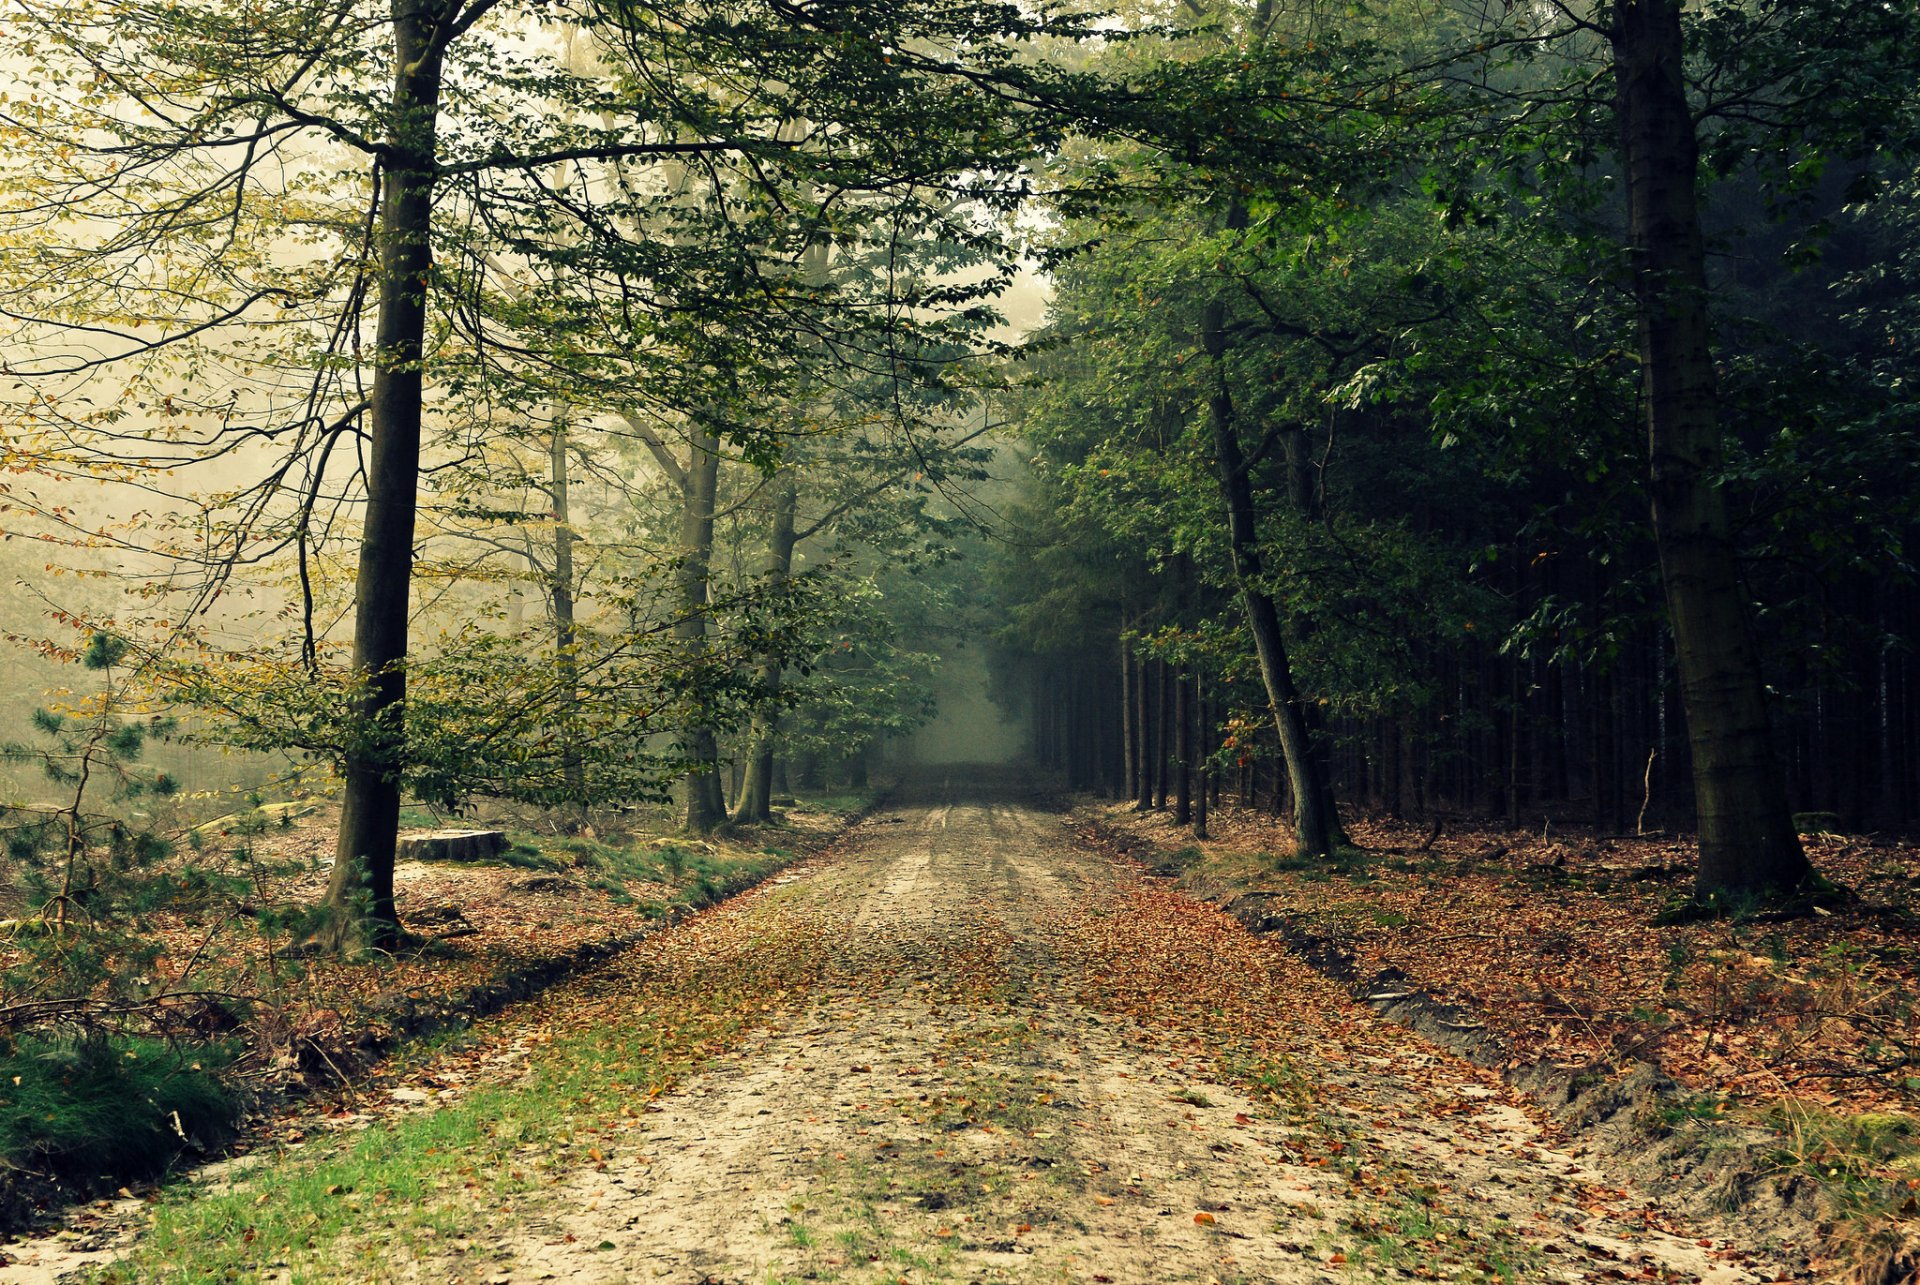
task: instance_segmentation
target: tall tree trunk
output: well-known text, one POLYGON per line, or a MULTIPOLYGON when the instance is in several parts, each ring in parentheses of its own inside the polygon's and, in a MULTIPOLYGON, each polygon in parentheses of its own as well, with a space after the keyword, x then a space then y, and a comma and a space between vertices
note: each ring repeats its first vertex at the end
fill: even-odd
POLYGON ((1193 683, 1193 698, 1196 714, 1195 758, 1198 765, 1193 829, 1194 837, 1203 840, 1209 837, 1208 823, 1211 800, 1212 772, 1206 764, 1211 744, 1209 709, 1205 696, 1203 679, 1196 673, 1193 683))
MULTIPOLYGON (((695 423, 690 430, 691 451, 685 476, 681 525, 682 564, 680 571, 683 617, 674 627, 690 669, 704 664, 708 645, 708 602, 719 457, 717 438, 708 427, 695 423)), ((704 710, 694 710, 681 737, 681 749, 691 768, 684 784, 685 827, 692 834, 709 834, 727 819, 719 772, 717 735, 704 710)))
POLYGON ((1176 733, 1174 779, 1174 818, 1177 825, 1189 825, 1192 818, 1194 720, 1195 712, 1192 707, 1192 683, 1183 671, 1175 669, 1173 679, 1175 689, 1174 714, 1176 733))
POLYGON ((422 427, 423 349, 432 258, 431 228, 444 48, 441 42, 451 6, 446 0, 394 0, 392 15, 395 76, 380 205, 375 293, 378 303, 367 451, 368 487, 357 573, 353 668, 365 683, 353 708, 361 733, 343 760, 344 785, 335 859, 323 904, 330 917, 318 940, 332 949, 347 949, 363 941, 388 947, 402 936, 394 901, 393 878, 405 753, 404 728, 405 672, 422 427))
POLYGON ((1157 810, 1165 810, 1169 801, 1171 759, 1174 751, 1174 680, 1169 663, 1161 659, 1154 664, 1157 680, 1156 742, 1154 753, 1156 784, 1153 805, 1157 810))
MULTIPOLYGON (((781 663, 770 654, 762 660, 757 676, 765 703, 752 719, 749 741, 750 749, 745 780, 742 785, 735 819, 745 823, 764 823, 772 820, 771 803, 779 720, 778 700, 783 676, 781 663)), ((768 589, 777 592, 785 587, 790 575, 796 539, 797 483, 791 472, 783 472, 776 485, 765 572, 768 589)))
POLYGON ((567 826, 576 832, 587 820, 587 786, 584 756, 577 734, 576 707, 578 700, 578 646, 573 548, 576 539, 570 524, 569 429, 563 411, 556 410, 551 432, 549 489, 554 527, 553 563, 549 589, 556 648, 556 668, 561 698, 566 707, 558 712, 562 730, 562 776, 566 798, 563 808, 567 826))
POLYGON ((1135 714, 1135 685, 1131 644, 1125 636, 1127 628, 1123 616, 1122 637, 1118 645, 1121 692, 1121 736, 1123 760, 1122 773, 1122 796, 1129 798, 1138 797, 1138 721, 1135 714))
POLYGON ((1149 658, 1136 657, 1135 666, 1136 699, 1138 714, 1138 750, 1136 758, 1137 781, 1135 811, 1145 812, 1152 807, 1154 780, 1152 756, 1157 734, 1157 720, 1153 706, 1153 693, 1150 681, 1153 663, 1149 658))
POLYGON ((1326 857, 1346 842, 1323 770, 1313 747, 1304 699, 1294 682, 1276 605, 1264 588, 1250 479, 1237 433, 1224 362, 1226 347, 1224 304, 1217 300, 1207 304, 1203 321, 1203 345, 1214 366, 1216 383, 1209 405, 1220 487, 1229 518, 1231 552, 1237 587, 1249 622, 1263 683, 1267 691, 1292 791, 1297 855, 1326 857))
POLYGON ((1704 245, 1697 195, 1698 142, 1683 79, 1682 0, 1620 0, 1611 30, 1636 293, 1651 474, 1652 518, 1668 611, 1675 640, 1682 704, 1689 735, 1699 834, 1698 895, 1780 895, 1802 885, 1812 872, 1791 822, 1785 780, 1773 743, 1764 685, 1719 476, 1723 461, 1709 318, 1704 245))

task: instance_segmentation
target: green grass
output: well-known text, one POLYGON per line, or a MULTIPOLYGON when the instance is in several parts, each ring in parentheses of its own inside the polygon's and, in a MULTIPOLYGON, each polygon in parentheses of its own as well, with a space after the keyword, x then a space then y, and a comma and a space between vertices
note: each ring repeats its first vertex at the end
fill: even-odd
POLYGON ((874 796, 871 791, 834 794, 808 795, 797 796, 796 810, 818 813, 845 815, 858 812, 871 805, 874 796))
POLYGON ((0 1057, 0 1158, 23 1167, 49 1170, 82 1181, 107 1176, 118 1179, 159 1173, 188 1146, 213 1146, 225 1140, 238 1115, 238 1105, 218 1076, 232 1057, 230 1050, 210 1047, 174 1047, 161 1040, 92 1036, 73 1038, 20 1037, 0 1057))
POLYGON ((544 842, 549 869, 571 868, 587 875, 596 885, 625 897, 628 883, 658 883, 689 891, 697 903, 711 899, 722 886, 736 879, 757 877, 791 858, 786 851, 771 847, 749 855, 725 850, 707 851, 701 846, 676 842, 613 844, 591 839, 573 837, 544 842))
POLYGON ((129 1259, 106 1269, 94 1279, 119 1285, 251 1280, 277 1268, 290 1283, 389 1278, 411 1258, 441 1255, 452 1237, 471 1236, 468 1266, 485 1269, 494 1231, 511 1224, 524 1196, 640 1143, 629 1131, 633 1108, 697 1067, 709 1053, 759 1018, 769 994, 809 986, 824 965, 819 951, 780 915, 777 896, 765 904, 766 923, 753 951, 651 978, 623 1000, 621 1020, 562 1030, 532 1053, 522 1075, 508 1083, 481 1086, 436 1108, 385 1119, 356 1134, 326 1138, 258 1156, 257 1164, 210 1184, 183 1179, 165 1188, 154 1202, 152 1225, 129 1259))
MULTIPOLYGON (((511 1201, 571 1165, 587 1164, 589 1147, 615 1148, 619 1139, 587 1134, 580 1123, 609 1115, 615 1103, 641 1099, 686 1066, 684 1037, 647 1020, 554 1043, 544 1050, 522 1082, 476 1091, 447 1106, 382 1122, 344 1142, 316 1144, 264 1158, 271 1185, 241 1178, 231 1191, 209 1191, 183 1182, 167 1189, 155 1207, 153 1228, 132 1260, 105 1270, 102 1282, 194 1282, 250 1278, 268 1264, 285 1263, 294 1282, 325 1282, 356 1274, 409 1249, 475 1231, 475 1210, 511 1201)), ((724 1018, 701 1027, 701 1039, 723 1034, 738 1023, 724 1018)))
POLYGON ((1294 873, 1311 882, 1324 882, 1336 876, 1359 882, 1370 882, 1384 869, 1399 872, 1409 872, 1419 868, 1414 863, 1380 857, 1358 848, 1343 846, 1326 856, 1263 854, 1260 865, 1263 872, 1275 874, 1294 873))
POLYGON ((1805 1170, 1838 1193, 1845 1203, 1872 1205, 1880 1193, 1892 1185, 1904 1190, 1906 1181, 1920 1181, 1920 1121, 1909 1115, 1889 1113, 1840 1114, 1797 1103, 1784 1103, 1770 1111, 1768 1121, 1785 1139, 1775 1158, 1782 1167, 1805 1170))

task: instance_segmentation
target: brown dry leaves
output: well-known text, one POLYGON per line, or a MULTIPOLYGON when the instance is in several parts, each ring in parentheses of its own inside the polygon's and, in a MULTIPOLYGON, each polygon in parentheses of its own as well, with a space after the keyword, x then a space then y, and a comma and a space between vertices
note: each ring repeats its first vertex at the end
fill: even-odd
MULTIPOLYGON (((1900 1064, 1920 1050, 1920 921, 1904 910, 1907 892, 1920 878, 1920 853, 1913 848, 1819 836, 1809 850, 1821 873, 1862 893, 1860 907, 1789 920, 1658 924, 1655 917, 1691 889, 1691 850, 1677 839, 1594 839, 1572 832, 1555 839, 1499 828, 1454 826, 1423 853, 1424 829, 1414 824, 1362 821, 1352 826, 1354 840, 1373 855, 1351 870, 1326 874, 1274 869, 1265 854, 1288 849, 1285 827, 1263 813, 1227 808, 1216 815, 1206 863, 1184 878, 1194 888, 1230 896, 1254 888, 1270 910, 1343 947, 1364 978, 1392 969, 1407 976, 1404 986, 1468 1008, 1525 1063, 1587 1064, 1636 1057, 1653 1061, 1693 1092, 1767 1102, 1800 1095, 1844 1109, 1913 1108, 1916 1066, 1900 1064)), ((1098 820, 1172 849, 1190 841, 1164 819, 1115 808, 1098 820)))

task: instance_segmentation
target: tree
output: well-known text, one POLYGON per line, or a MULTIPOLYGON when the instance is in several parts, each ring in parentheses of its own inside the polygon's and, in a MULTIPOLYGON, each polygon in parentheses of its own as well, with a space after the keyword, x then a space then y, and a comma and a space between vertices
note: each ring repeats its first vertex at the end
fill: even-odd
MULTIPOLYGON (((1725 462, 1700 190, 1703 133, 1725 174, 1744 147, 1787 163, 1775 175, 1784 197, 1833 158, 1858 157, 1882 146, 1910 145, 1914 101, 1913 14, 1848 3, 1720 8, 1689 22, 1678 0, 1619 0, 1597 17, 1610 51, 1626 208, 1625 238, 1637 303, 1652 516, 1691 746, 1700 850, 1697 891, 1701 899, 1783 896, 1805 885, 1812 873, 1794 829, 1722 479, 1725 462), (1722 86, 1697 106, 1689 94, 1689 61, 1711 57, 1722 86)), ((1574 16, 1561 39, 1578 39, 1597 28, 1574 16)))
POLYGON ((1791 893, 1812 874, 1791 818, 1720 475, 1724 465, 1717 411, 1705 245, 1696 186, 1699 165, 1697 127, 1686 93, 1679 0, 1620 0, 1610 25, 1627 196, 1628 236, 1638 308, 1653 524, 1676 650, 1692 754, 1700 851, 1697 888, 1702 898, 1791 893))

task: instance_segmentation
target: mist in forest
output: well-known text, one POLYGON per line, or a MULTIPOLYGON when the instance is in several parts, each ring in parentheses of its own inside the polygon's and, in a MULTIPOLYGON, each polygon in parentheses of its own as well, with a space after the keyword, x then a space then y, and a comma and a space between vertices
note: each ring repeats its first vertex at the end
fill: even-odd
POLYGON ((894 755, 904 762, 926 764, 953 763, 1008 763, 1023 757, 1026 747, 1025 719, 1011 716, 991 698, 993 676, 981 650, 965 646, 946 656, 933 684, 938 708, 934 718, 894 747, 894 755))

